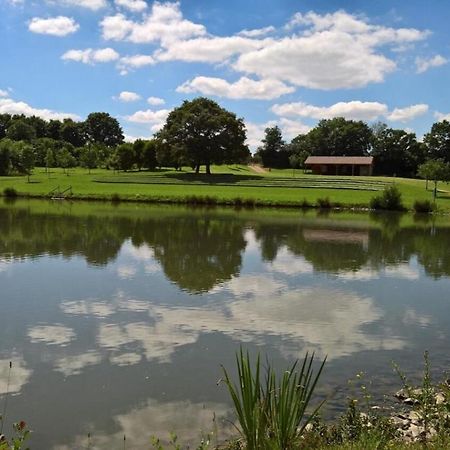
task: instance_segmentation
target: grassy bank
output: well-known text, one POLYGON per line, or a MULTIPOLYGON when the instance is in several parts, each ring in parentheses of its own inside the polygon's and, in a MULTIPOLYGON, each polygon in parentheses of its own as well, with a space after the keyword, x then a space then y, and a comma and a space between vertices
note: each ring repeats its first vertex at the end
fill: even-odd
MULTIPOLYGON (((136 172, 118 173, 101 169, 94 170, 89 174, 86 169, 72 169, 68 176, 60 169, 51 169, 49 173, 39 168, 35 170, 29 184, 26 177, 0 177, 0 193, 4 192, 5 188, 13 188, 20 196, 37 197, 49 197, 51 192, 57 193, 71 187, 72 198, 79 199, 116 200, 150 202, 214 204, 252 206, 318 206, 320 199, 329 199, 333 206, 363 208, 368 206, 371 198, 386 187, 395 182, 400 189, 405 206, 410 209, 415 200, 432 200, 432 192, 425 189, 425 182, 421 180, 380 177, 324 177, 304 174, 300 171, 284 170, 275 170, 259 173, 246 166, 213 166, 213 175, 200 174, 195 175, 188 169, 181 171, 136 172)), ((438 209, 443 212, 450 212, 450 190, 446 184, 441 184, 437 202, 438 209)))

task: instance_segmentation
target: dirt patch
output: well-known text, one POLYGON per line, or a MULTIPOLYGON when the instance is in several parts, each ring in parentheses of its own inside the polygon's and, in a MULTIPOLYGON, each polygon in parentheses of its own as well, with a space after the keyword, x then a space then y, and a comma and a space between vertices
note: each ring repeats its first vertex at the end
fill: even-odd
POLYGON ((259 165, 249 165, 248 167, 252 170, 257 173, 266 173, 267 171, 268 170, 259 165))

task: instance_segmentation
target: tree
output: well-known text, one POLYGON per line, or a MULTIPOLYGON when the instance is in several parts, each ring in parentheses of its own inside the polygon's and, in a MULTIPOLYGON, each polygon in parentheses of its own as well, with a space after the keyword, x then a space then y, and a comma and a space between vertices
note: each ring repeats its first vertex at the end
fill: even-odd
POLYGON ((125 171, 130 170, 133 166, 135 162, 135 156, 134 152, 133 145, 129 143, 125 143, 118 146, 117 147, 115 152, 117 156, 117 163, 119 169, 125 171))
POLYGON ((4 176, 9 174, 11 167, 11 147, 13 146, 13 142, 8 139, 2 139, 0 142, 0 176, 4 176))
POLYGON ((144 141, 144 145, 142 154, 141 159, 142 157, 142 163, 143 167, 145 167, 150 170, 154 170, 157 166, 158 162, 156 158, 157 140, 155 139, 144 141))
POLYGON ((69 151, 67 147, 63 147, 60 151, 57 156, 57 162, 60 167, 63 168, 63 172, 68 176, 69 174, 67 169, 71 168, 76 166, 76 160, 72 154, 69 151))
POLYGON ((28 124, 24 118, 13 120, 10 123, 6 132, 6 137, 12 140, 19 141, 30 141, 36 138, 35 130, 32 126, 28 124))
POLYGON ((61 121, 52 119, 53 120, 50 120, 47 126, 47 132, 46 136, 49 138, 56 140, 61 140, 61 133, 62 123, 61 121))
POLYGON ((414 177, 417 172, 418 166, 424 162, 425 158, 425 151, 423 145, 417 141, 414 133, 407 133, 405 130, 388 128, 385 124, 377 126, 373 134, 373 149, 371 153, 375 160, 375 174, 380 174, 392 176, 394 175, 408 177, 414 177))
POLYGON ((201 97, 190 101, 184 101, 180 107, 174 109, 169 115, 163 128, 157 135, 158 139, 162 141, 161 151, 167 151, 172 154, 175 147, 177 156, 183 156, 187 163, 195 168, 197 174, 201 165, 205 165, 207 174, 211 173, 210 168, 211 164, 221 164, 225 162, 238 162, 242 157, 243 152, 249 152, 245 143, 246 137, 245 125, 242 119, 238 119, 236 115, 222 108, 215 102, 209 99, 201 97))
POLYGON ((84 124, 79 122, 76 122, 71 119, 64 119, 63 123, 60 130, 61 136, 63 140, 69 143, 75 147, 81 147, 85 145, 86 141, 86 136, 84 124))
POLYGON ((52 149, 48 149, 45 156, 45 163, 46 171, 48 174, 49 168, 56 166, 56 161, 55 157, 54 152, 52 149))
POLYGON ((29 184, 30 181, 30 176, 35 165, 35 155, 33 147, 29 144, 25 143, 20 143, 20 147, 19 154, 21 168, 23 172, 27 175, 27 180, 29 184))
POLYGON ((103 112, 97 112, 89 114, 84 124, 87 138, 91 143, 96 143, 105 145, 109 147, 113 147, 124 142, 124 137, 121 126, 118 121, 107 113, 103 112))
POLYGON ((450 162, 450 121, 444 120, 433 124, 430 132, 425 135, 423 140, 427 148, 427 155, 429 159, 441 159, 445 162, 450 162))
POLYGON ((11 120, 11 115, 9 114, 0 114, 0 139, 2 139, 7 136, 6 135, 7 129, 11 120))
POLYGON ((441 158, 440 160, 430 160, 426 162, 419 167, 418 174, 422 178, 427 179, 427 187, 428 185, 428 180, 432 180, 434 183, 433 196, 435 200, 437 193, 437 186, 439 181, 450 181, 450 163, 444 162, 441 158))
POLYGON ((287 153, 282 154, 286 142, 283 140, 281 130, 278 126, 276 126, 265 129, 265 138, 262 140, 263 144, 256 152, 261 158, 264 167, 287 167, 288 155, 287 153))
POLYGON ((329 156, 365 156, 370 152, 372 141, 372 132, 368 125, 362 121, 347 120, 341 117, 330 119, 324 119, 319 122, 317 126, 308 132, 308 149, 312 155, 329 156))
POLYGON ((82 166, 83 167, 87 168, 90 175, 92 169, 96 167, 97 167, 98 159, 97 149, 93 146, 91 145, 87 145, 89 146, 86 146, 81 149, 80 158, 80 162, 82 166))

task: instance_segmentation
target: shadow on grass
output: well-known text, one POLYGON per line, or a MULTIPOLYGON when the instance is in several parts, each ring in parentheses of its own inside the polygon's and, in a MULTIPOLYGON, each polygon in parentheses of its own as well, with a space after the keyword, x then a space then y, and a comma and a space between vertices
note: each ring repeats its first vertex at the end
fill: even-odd
POLYGON ((263 180, 263 177, 255 175, 251 175, 241 174, 237 175, 233 174, 210 174, 180 173, 172 173, 165 175, 168 179, 173 179, 182 182, 193 182, 213 185, 216 184, 235 184, 244 181, 259 181, 263 180))

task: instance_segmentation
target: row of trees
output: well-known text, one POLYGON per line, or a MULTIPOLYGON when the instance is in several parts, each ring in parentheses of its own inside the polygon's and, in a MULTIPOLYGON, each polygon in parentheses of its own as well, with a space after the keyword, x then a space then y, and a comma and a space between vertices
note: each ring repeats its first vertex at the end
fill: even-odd
POLYGON ((445 163, 450 163, 450 123, 446 120, 434 124, 429 132, 424 137, 423 142, 418 141, 415 134, 401 129, 393 129, 382 123, 377 123, 371 126, 362 121, 347 120, 341 117, 321 120, 318 125, 307 133, 299 135, 288 144, 283 139, 281 131, 277 126, 266 129, 264 138, 255 155, 255 160, 267 167, 289 168, 287 167, 301 168, 309 155, 332 156, 373 156, 375 160, 374 173, 380 175, 413 177, 417 175, 418 169, 422 164, 429 160, 441 160, 445 163))
MULTIPOLYGON (((75 166, 83 166, 89 169, 101 167, 123 170, 138 169, 152 169, 162 166, 175 167, 190 166, 198 172, 203 164, 208 174, 212 164, 246 163, 251 156, 246 143, 246 131, 244 121, 209 99, 201 97, 190 101, 186 101, 170 113, 164 126, 151 140, 138 140, 133 144, 125 143, 122 129, 118 121, 106 113, 98 112, 90 114, 84 122, 76 122, 71 119, 46 121, 38 117, 26 117, 22 115, 0 114, 0 176, 17 172, 29 174, 33 166, 67 168, 75 166)), ((375 156, 374 174, 413 177, 417 175, 420 166, 430 160, 438 160, 445 164, 450 162, 450 123, 446 120, 434 124, 421 143, 417 140, 415 134, 380 123, 370 126, 362 121, 347 120, 339 118, 321 120, 318 125, 305 134, 298 135, 289 144, 284 141, 280 128, 276 126, 265 129, 265 136, 253 159, 267 167, 302 168, 308 155, 351 156, 375 156)))
POLYGON ((190 166, 198 172, 203 164, 208 174, 212 164, 234 163, 247 162, 251 155, 246 144, 246 132, 244 122, 234 114, 222 108, 215 102, 205 98, 199 98, 192 101, 185 101, 182 105, 171 112, 163 129, 150 140, 136 140, 133 144, 124 142, 124 136, 118 121, 106 113, 91 113, 84 122, 76 122, 70 119, 62 121, 54 120, 46 121, 38 117, 12 116, 6 114, 0 115, 0 175, 15 173, 29 173, 34 166, 43 167, 61 167, 65 169, 76 166, 89 168, 102 167, 120 170, 129 170, 133 168, 151 170, 163 166, 175 167, 190 166))

